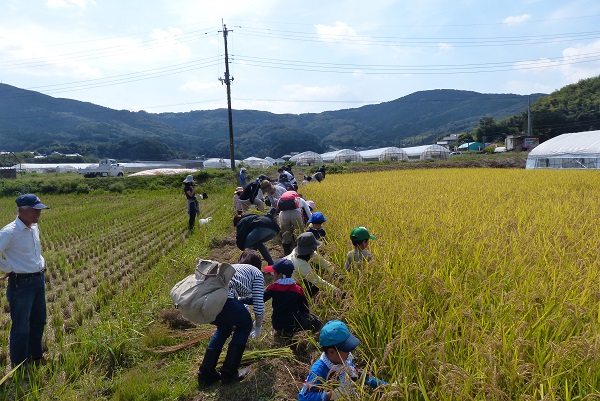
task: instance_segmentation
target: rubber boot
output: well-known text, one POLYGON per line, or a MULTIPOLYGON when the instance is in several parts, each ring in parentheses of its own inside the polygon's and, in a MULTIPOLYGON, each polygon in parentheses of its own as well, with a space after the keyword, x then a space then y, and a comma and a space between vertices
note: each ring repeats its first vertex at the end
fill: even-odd
POLYGON ((229 344, 225 360, 220 371, 221 377, 221 383, 225 385, 241 381, 250 371, 246 369, 238 370, 246 345, 237 345, 229 344))
POLYGON ((207 387, 221 379, 221 375, 216 371, 216 367, 221 351, 220 349, 207 348, 202 362, 199 369, 198 374, 198 384, 199 388, 207 387))
POLYGON ((291 244, 283 244, 284 257, 292 253, 293 249, 293 245, 291 244))

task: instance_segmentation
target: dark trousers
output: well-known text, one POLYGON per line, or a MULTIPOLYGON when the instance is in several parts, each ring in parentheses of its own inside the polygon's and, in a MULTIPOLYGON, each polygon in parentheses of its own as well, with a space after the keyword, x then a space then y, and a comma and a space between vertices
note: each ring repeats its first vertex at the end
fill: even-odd
POLYGON ((188 200, 188 212, 189 216, 188 227, 189 230, 193 230, 195 226, 196 217, 199 215, 199 204, 197 200, 188 200))
POLYGON ((265 244, 264 243, 272 239, 277 235, 276 231, 270 228, 264 227, 257 227, 252 230, 247 236, 244 243, 244 248, 253 248, 258 250, 268 264, 271 265, 274 263, 272 258, 265 244))
POLYGON ((292 337, 295 333, 300 331, 309 330, 313 332, 317 332, 322 326, 322 322, 316 315, 309 313, 301 314, 294 317, 294 321, 292 325, 284 328, 280 330, 276 330, 278 335, 282 337, 292 337))
POLYGON ((299 284, 304 290, 306 297, 310 298, 315 296, 319 291, 319 287, 318 287, 312 283, 307 280, 303 279, 301 279, 299 284))
POLYGON ((228 298, 222 310, 217 316, 212 324, 216 326, 217 328, 210 341, 207 347, 221 351, 227 339, 233 334, 230 344, 242 346, 245 346, 253 327, 251 316, 245 305, 236 299, 228 298))
POLYGON ((43 274, 31 275, 18 275, 10 274, 6 293, 9 304, 12 323, 10 334, 10 353, 11 363, 13 367, 24 361, 39 360, 43 356, 42 339, 47 317, 45 287, 45 279, 43 274))

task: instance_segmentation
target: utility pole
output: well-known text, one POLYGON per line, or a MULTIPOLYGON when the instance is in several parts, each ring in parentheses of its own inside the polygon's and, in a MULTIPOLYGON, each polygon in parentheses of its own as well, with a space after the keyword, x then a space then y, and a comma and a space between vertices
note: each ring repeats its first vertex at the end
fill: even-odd
POLYGON ((530 96, 528 96, 528 107, 527 111, 528 121, 528 127, 527 134, 528 136, 532 136, 532 123, 531 119, 530 100, 530 96))
POLYGON ((232 119, 231 96, 231 92, 230 88, 231 82, 235 79, 232 77, 230 77, 229 70, 228 56, 227 37, 228 32, 231 32, 231 30, 227 30, 226 26, 223 22, 223 32, 225 55, 225 78, 219 78, 222 84, 225 83, 227 91, 228 113, 229 130, 230 148, 230 153, 231 167, 232 171, 235 171, 234 146, 233 129, 232 119))

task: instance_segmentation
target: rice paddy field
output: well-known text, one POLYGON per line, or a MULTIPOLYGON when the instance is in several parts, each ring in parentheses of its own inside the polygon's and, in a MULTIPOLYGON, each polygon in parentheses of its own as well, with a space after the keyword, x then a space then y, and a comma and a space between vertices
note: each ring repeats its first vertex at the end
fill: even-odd
POLYGON ((304 196, 315 201, 318 209, 325 213, 329 241, 324 250, 340 266, 351 246, 348 236, 352 227, 364 225, 377 237, 369 247, 375 258, 367 270, 349 272, 341 284, 349 296, 344 313, 345 319, 363 342, 360 353, 377 375, 397 383, 393 398, 441 400, 490 399, 498 400, 533 399, 575 400, 600 398, 599 243, 599 201, 600 177, 597 172, 575 171, 541 171, 474 169, 449 169, 357 174, 350 176, 328 176, 324 184, 301 188, 304 196))
MULTIPOLYGON (((345 291, 344 299, 321 294, 312 300, 312 311, 324 319, 342 318, 362 343, 356 351, 356 360, 365 370, 395 385, 374 391, 359 391, 356 400, 587 400, 600 398, 600 323, 599 224, 600 175, 592 171, 527 171, 520 169, 426 169, 329 175, 324 182, 306 185, 299 191, 326 215, 327 242, 318 250, 338 267, 339 277, 324 276, 345 291), (356 226, 366 226, 377 238, 368 245, 375 259, 362 269, 346 272, 342 267, 350 247, 349 232, 356 226)), ((47 261, 48 324, 45 341, 49 362, 26 388, 17 391, 15 381, 0 386, 0 399, 48 400, 93 399, 120 400, 204 400, 223 399, 270 400, 293 399, 310 365, 289 360, 289 355, 269 367, 271 377, 285 371, 286 390, 271 381, 269 389, 247 380, 237 385, 237 393, 197 392, 195 374, 203 349, 199 346, 160 356, 151 350, 189 340, 161 326, 159 312, 172 307, 168 293, 173 284, 193 271, 195 257, 231 255, 231 219, 233 185, 211 183, 209 200, 200 203, 203 216, 212 215, 213 222, 188 235, 186 228, 185 202, 180 191, 166 190, 40 196, 52 209, 43 212, 40 224, 43 251, 47 261)), ((8 371, 8 334, 10 323, 5 295, 0 296, 5 313, 0 316, 0 367, 8 371)), ((14 219, 16 210, 12 198, 0 198, 0 223, 4 225, 14 219)), ((267 329, 260 340, 250 346, 251 351, 271 349, 270 333, 267 329)), ((2 295, 6 282, 0 282, 2 295)))

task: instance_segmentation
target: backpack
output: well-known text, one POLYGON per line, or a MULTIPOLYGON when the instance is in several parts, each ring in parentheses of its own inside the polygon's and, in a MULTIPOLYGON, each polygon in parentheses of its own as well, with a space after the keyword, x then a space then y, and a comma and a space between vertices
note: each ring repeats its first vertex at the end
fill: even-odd
POLYGON ((178 282, 170 291, 170 295, 176 307, 184 317, 193 322, 201 324, 210 323, 214 321, 216 317, 221 311, 227 299, 229 282, 235 273, 234 267, 227 263, 221 263, 210 260, 199 260, 194 274, 191 275, 178 282))
POLYGON ((294 191, 285 191, 281 196, 278 201, 277 205, 277 209, 280 211, 293 210, 299 208, 299 194, 294 191))

